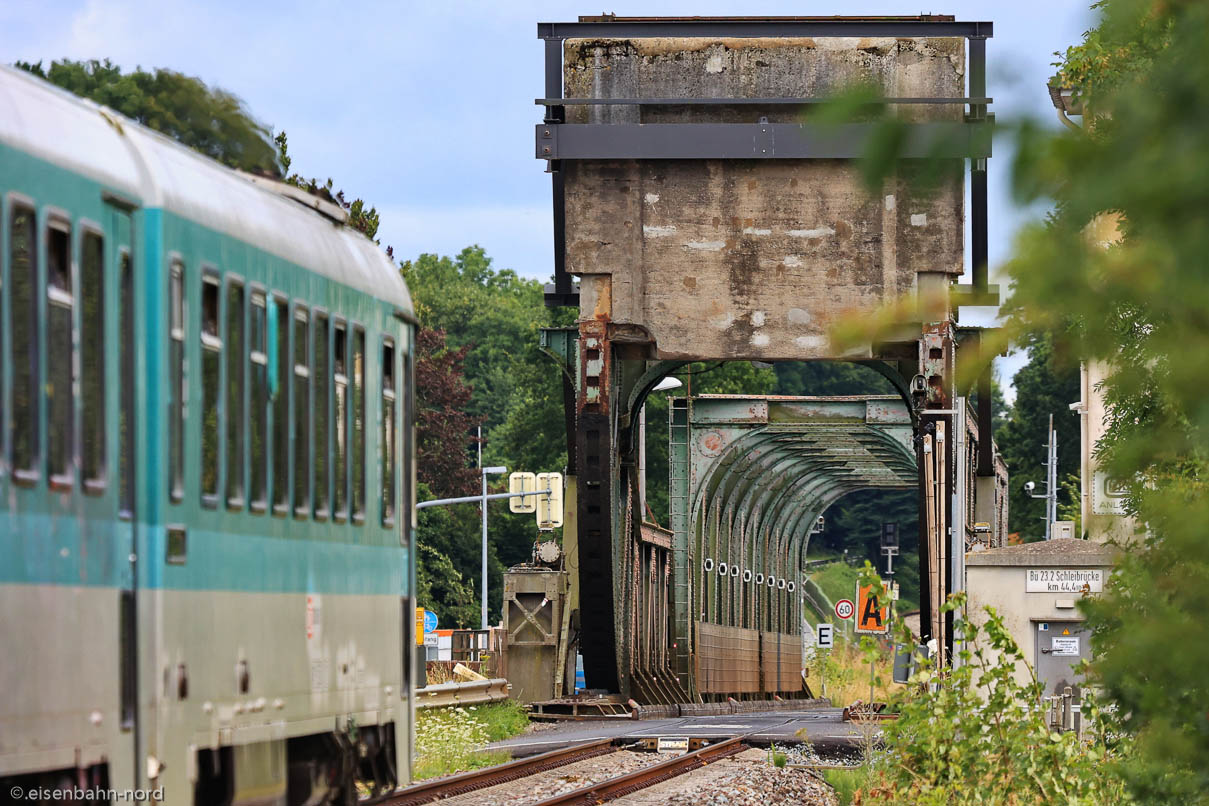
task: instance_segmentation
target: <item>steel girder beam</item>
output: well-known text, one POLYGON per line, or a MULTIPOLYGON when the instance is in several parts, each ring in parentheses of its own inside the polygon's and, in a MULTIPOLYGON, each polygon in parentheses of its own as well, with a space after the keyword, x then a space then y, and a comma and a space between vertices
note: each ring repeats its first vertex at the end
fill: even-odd
POLYGON ((578 464, 577 517, 580 560, 580 601, 581 643, 586 679, 591 687, 619 690, 615 634, 616 570, 621 564, 615 550, 614 530, 617 471, 617 461, 612 417, 615 397, 613 373, 614 357, 605 322, 589 321, 581 323, 577 342, 576 449, 578 464))
POLYGON ((614 437, 614 452, 618 461, 615 471, 620 484, 614 488, 611 531, 616 573, 614 577, 614 646, 618 689, 622 694, 653 703, 679 703, 688 697, 681 681, 672 674, 669 653, 678 645, 673 635, 659 647, 643 637, 648 628, 662 631, 662 625, 670 622, 668 610, 676 580, 674 574, 675 534, 670 548, 648 545, 643 539, 643 512, 638 503, 638 429, 639 413, 658 382, 688 362, 681 361, 649 362, 635 358, 622 359, 615 354, 612 392, 615 402, 611 420, 614 437))
MULTIPOLYGON (((542 123, 535 127, 535 157, 548 160, 721 159, 857 159, 863 156, 885 127, 880 123, 822 124, 761 122, 757 123, 638 123, 634 124, 542 123)), ((901 158, 967 158, 981 161, 991 156, 991 128, 989 123, 936 122, 904 125, 901 158)))
POLYGON ((595 18, 582 18, 577 22, 556 22, 538 23, 537 36, 545 40, 561 40, 569 38, 614 39, 661 37, 709 37, 732 38, 761 37, 946 37, 985 38, 993 36, 993 23, 986 21, 967 22, 957 21, 951 16, 887 17, 655 17, 621 17, 607 15, 595 18))

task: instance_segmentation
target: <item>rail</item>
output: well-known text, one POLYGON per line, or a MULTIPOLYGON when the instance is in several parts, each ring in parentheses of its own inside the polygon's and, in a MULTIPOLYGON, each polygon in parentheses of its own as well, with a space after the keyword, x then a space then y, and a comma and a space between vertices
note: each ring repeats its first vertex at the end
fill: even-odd
POLYGON ((510 684, 503 677, 479 681, 457 682, 442 683, 415 689, 416 708, 419 709, 479 704, 505 700, 509 695, 510 684))
POLYGON ((432 781, 415 784, 400 791, 384 802, 389 806, 410 806, 427 803, 471 792, 505 783, 579 761, 614 752, 611 739, 605 739, 570 746, 539 755, 432 781))
POLYGON ((540 801, 533 806, 587 806, 613 800, 662 782, 748 749, 742 735, 700 749, 645 768, 540 801))

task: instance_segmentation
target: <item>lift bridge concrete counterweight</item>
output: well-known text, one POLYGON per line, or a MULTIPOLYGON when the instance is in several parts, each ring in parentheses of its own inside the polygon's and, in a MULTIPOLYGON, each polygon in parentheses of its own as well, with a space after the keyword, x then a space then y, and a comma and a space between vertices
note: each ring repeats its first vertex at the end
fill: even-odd
MULTIPOLYGON (((990 441, 990 370, 978 381, 979 417, 966 417, 965 390, 956 387, 953 370, 957 350, 978 352, 980 331, 957 327, 958 306, 997 303, 997 291, 986 283, 986 161, 991 152, 984 49, 993 26, 938 16, 855 18, 628 18, 605 16, 537 26, 545 49, 544 119, 535 129, 535 154, 552 174, 555 272, 546 302, 580 309, 576 330, 544 334, 544 346, 563 366, 570 475, 575 475, 579 569, 581 646, 588 685, 654 701, 705 697, 694 670, 704 647, 697 575, 704 560, 693 542, 701 527, 690 504, 688 467, 671 469, 671 529, 666 538, 644 526, 638 474, 638 413, 656 383, 692 361, 859 360, 887 377, 900 394, 920 493, 924 637, 949 637, 936 613, 946 594, 962 586, 961 562, 974 519, 995 524, 989 541, 1000 540, 1003 483, 990 441), (861 81, 881 88, 888 114, 904 124, 904 156, 877 195, 866 192, 855 164, 877 123, 825 126, 809 121, 811 106, 861 81), (837 319, 914 294, 949 300, 917 321, 903 321, 886 341, 841 354, 827 335, 837 319), (963 181, 958 171, 924 193, 915 157, 969 163, 972 283, 962 286, 965 208, 963 181)), ((690 433, 690 402, 679 423, 673 407, 672 435, 690 433)), ((772 483, 772 467, 753 467, 757 489, 772 483)), ((791 536, 775 552, 806 543, 791 536)))

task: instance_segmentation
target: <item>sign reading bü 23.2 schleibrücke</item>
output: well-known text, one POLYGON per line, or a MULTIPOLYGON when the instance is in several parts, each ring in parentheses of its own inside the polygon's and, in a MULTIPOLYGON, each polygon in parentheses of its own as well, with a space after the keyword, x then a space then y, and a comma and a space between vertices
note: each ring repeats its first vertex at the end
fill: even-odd
POLYGON ((1026 592, 1064 593, 1101 592, 1103 588, 1104 569, 1060 569, 1028 569, 1026 573, 1026 592))

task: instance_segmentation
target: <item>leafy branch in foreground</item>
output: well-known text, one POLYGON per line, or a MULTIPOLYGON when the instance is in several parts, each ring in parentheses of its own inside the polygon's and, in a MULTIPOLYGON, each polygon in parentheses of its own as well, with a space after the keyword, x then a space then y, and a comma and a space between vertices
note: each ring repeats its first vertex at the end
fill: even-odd
MULTIPOLYGON (((1209 57, 1209 4, 1195 0, 1108 0, 1097 4, 1098 23, 1059 63, 1054 86, 1074 91, 1082 132, 1025 121, 997 126, 1016 140, 1012 193, 1022 207, 1051 205, 1053 213, 1019 231, 1007 269, 1013 289, 996 353, 1006 339, 1045 338, 1073 363, 1095 364, 1107 373, 1099 389, 1107 406, 1106 434, 1096 445, 1097 467, 1128 488, 1128 509, 1148 535, 1133 542, 1102 596, 1085 602, 1095 658, 1087 679, 1116 710, 1133 749, 1101 770, 1120 772, 1136 800, 1148 803, 1209 803, 1209 674, 1209 620, 1209 546, 1204 526, 1209 520, 1209 399, 1205 391, 1209 352, 1209 136, 1209 57)), ((895 163, 883 150, 870 155, 869 164, 889 171, 895 163)), ((864 319, 887 326, 904 319, 891 313, 864 319)), ((966 755, 960 762, 974 771, 983 770, 981 757, 966 755)), ((853 326, 850 342, 870 335, 853 326)), ((988 787, 1001 779, 991 769, 988 787)))

